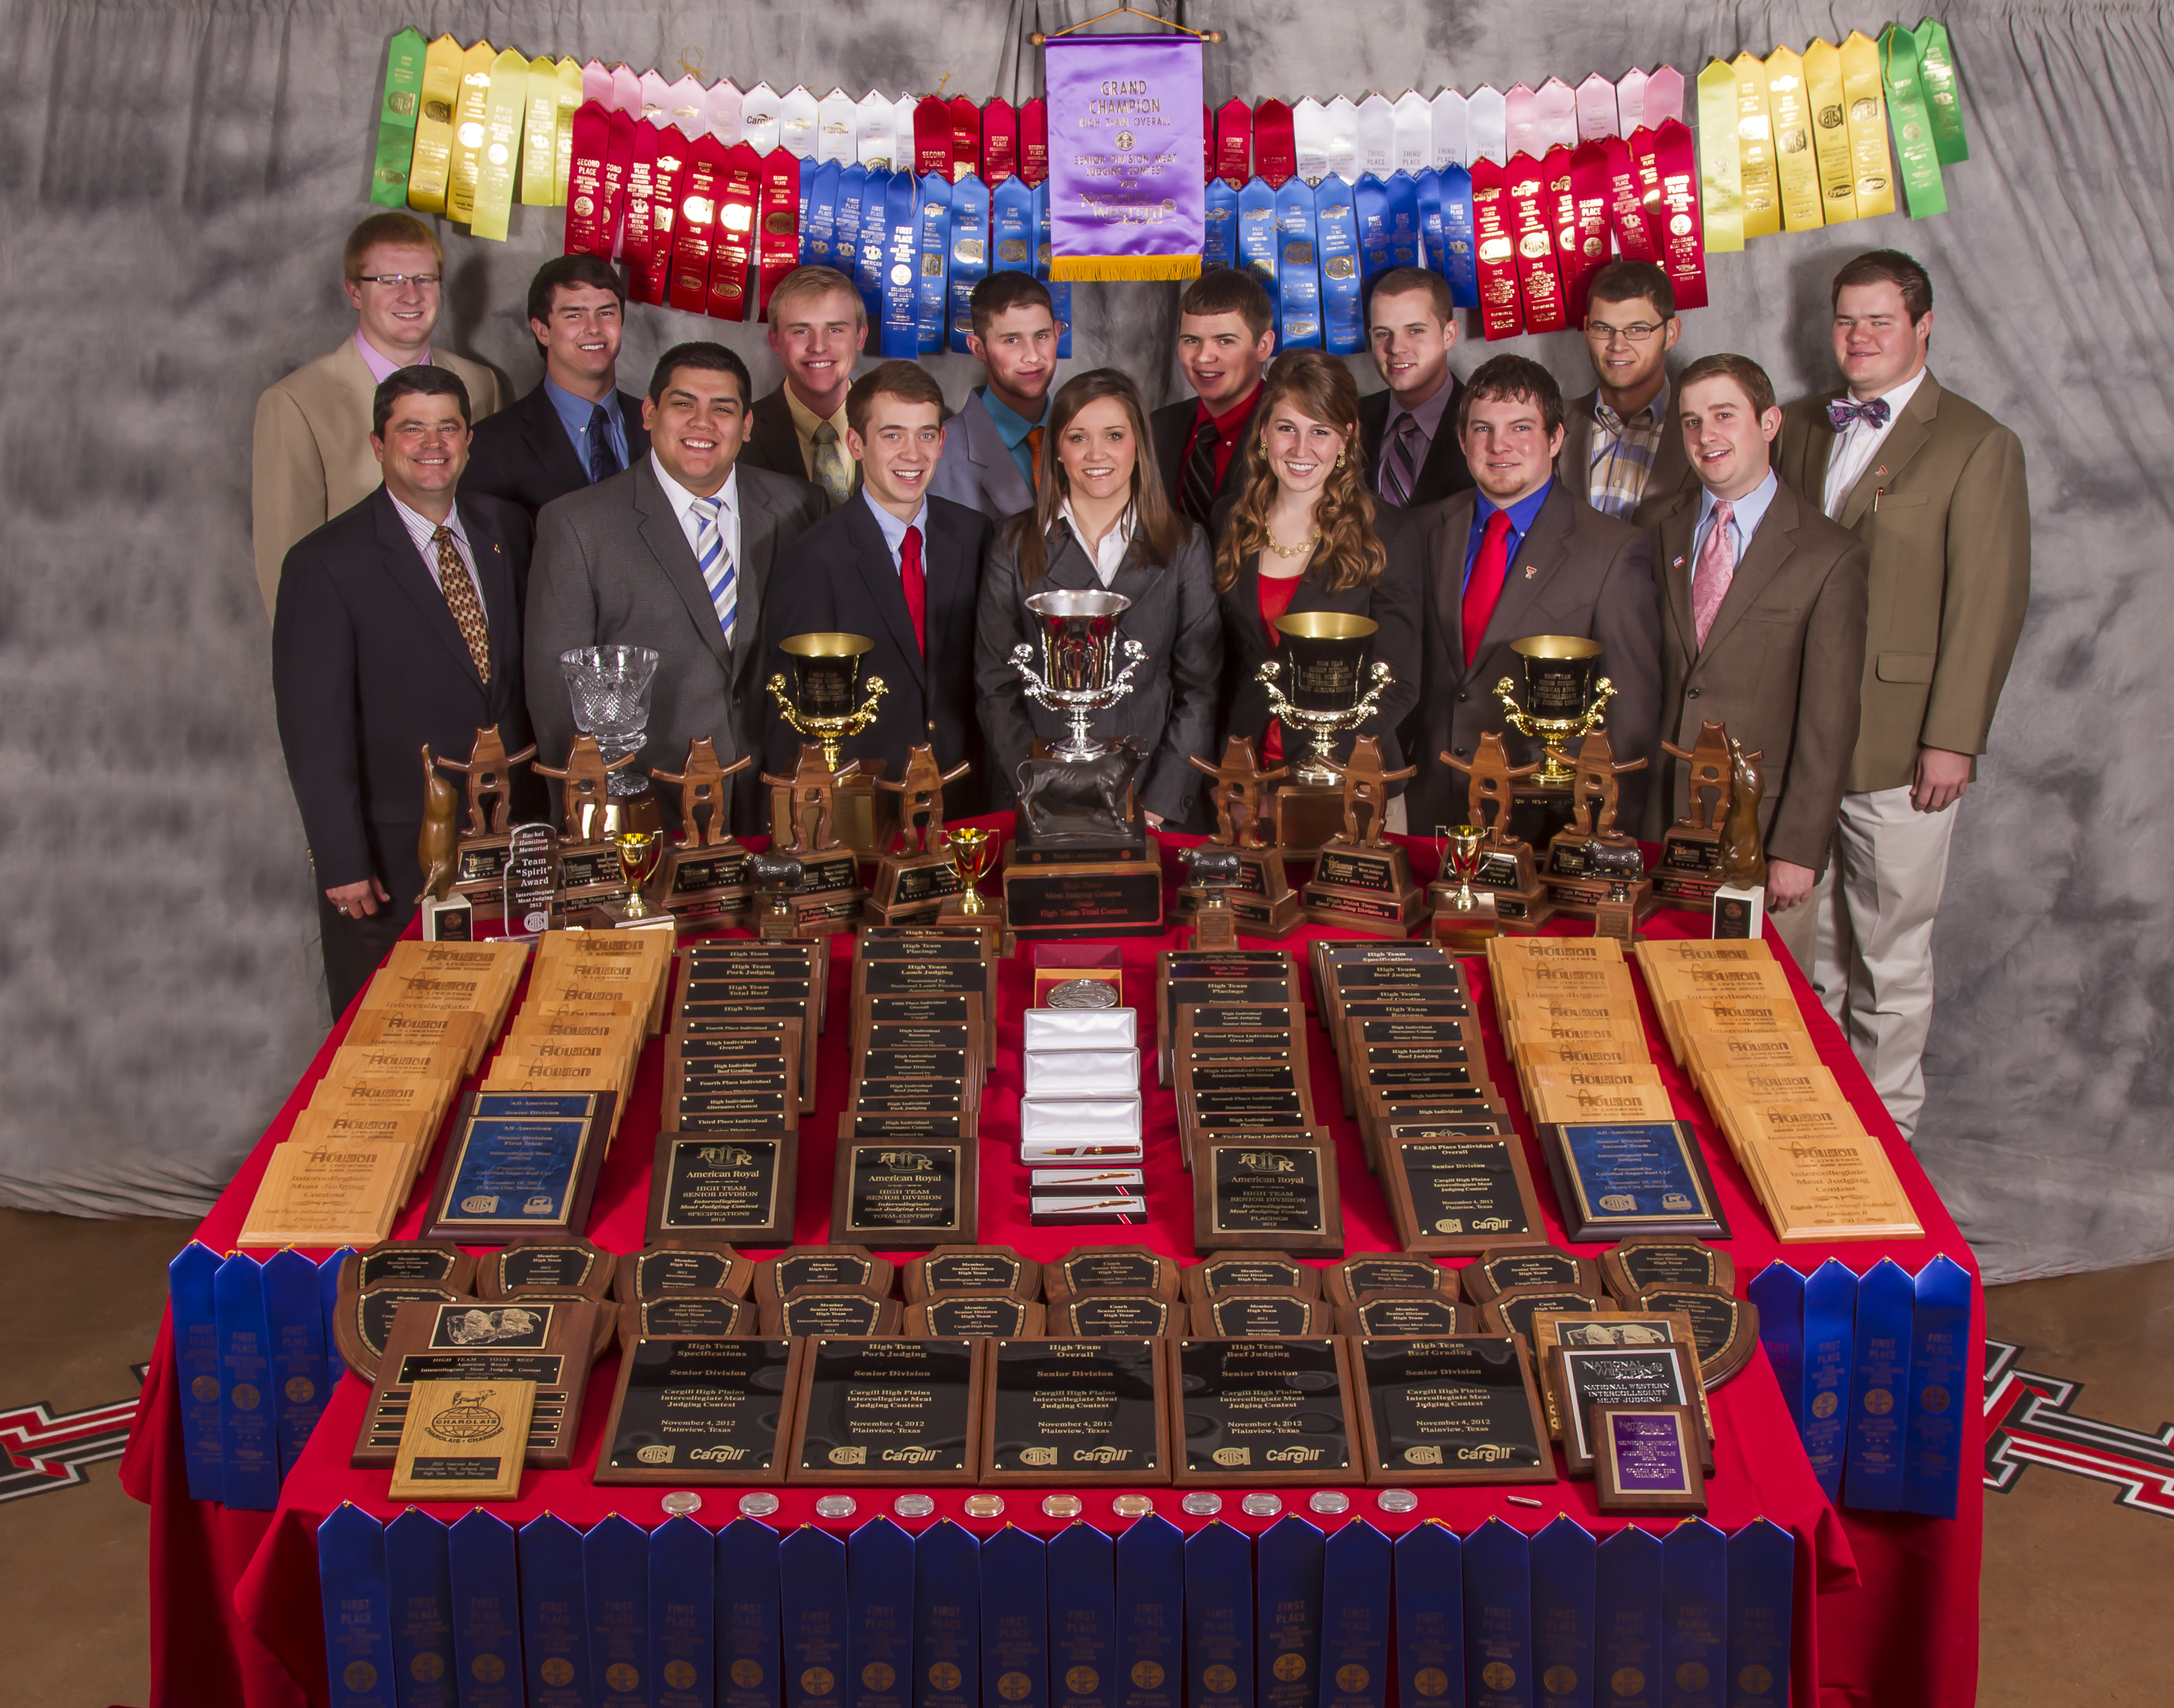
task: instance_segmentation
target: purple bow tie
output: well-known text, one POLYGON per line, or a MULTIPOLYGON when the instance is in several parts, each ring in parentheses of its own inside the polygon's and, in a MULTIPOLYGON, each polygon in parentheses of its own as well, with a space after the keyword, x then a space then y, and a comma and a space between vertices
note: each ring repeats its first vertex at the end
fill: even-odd
POLYGON ((1831 425, 1837 433, 1846 430, 1852 421, 1860 420, 1876 429, 1885 426, 1890 416, 1890 407, 1885 397, 1861 403, 1844 397, 1830 401, 1827 411, 1831 425))

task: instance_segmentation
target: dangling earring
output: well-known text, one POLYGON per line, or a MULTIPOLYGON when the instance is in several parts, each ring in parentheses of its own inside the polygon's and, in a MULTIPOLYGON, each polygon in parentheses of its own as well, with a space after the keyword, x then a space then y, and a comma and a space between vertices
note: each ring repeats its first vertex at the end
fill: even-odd
POLYGON ((1259 441, 1261 453, 1265 460, 1269 456, 1268 443, 1266 438, 1263 435, 1259 441))
POLYGON ((1346 451, 1340 447, 1334 464, 1335 469, 1341 470, 1346 466, 1346 451))

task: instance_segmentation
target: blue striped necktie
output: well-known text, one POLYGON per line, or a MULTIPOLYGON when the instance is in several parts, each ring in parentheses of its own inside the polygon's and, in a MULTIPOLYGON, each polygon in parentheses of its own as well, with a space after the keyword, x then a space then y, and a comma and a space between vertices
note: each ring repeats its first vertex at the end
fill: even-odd
POLYGON ((691 505, 699 521, 696 554, 699 567, 709 592, 727 646, 733 643, 737 601, 737 574, 731 554, 724 543, 720 520, 722 501, 717 497, 696 498, 691 505))

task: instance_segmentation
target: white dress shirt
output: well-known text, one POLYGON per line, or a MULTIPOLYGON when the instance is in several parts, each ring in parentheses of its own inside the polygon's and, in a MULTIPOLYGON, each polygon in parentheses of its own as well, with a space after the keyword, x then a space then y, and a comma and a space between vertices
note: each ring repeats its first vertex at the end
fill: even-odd
MULTIPOLYGON (((387 494, 433 581, 444 592, 439 572, 439 555, 435 537, 438 524, 406 505, 388 489, 387 494)), ((445 524, 452 532, 457 554, 466 568, 479 607, 484 609, 487 620, 490 612, 457 504, 448 512, 445 524)))
MULTIPOLYGON (((1122 562, 1134 531, 1136 517, 1129 505, 1117 522, 1105 534, 1091 553, 1097 575, 1105 588, 1110 587, 1122 562)), ((1061 515, 1084 549, 1088 537, 1068 500, 1062 507, 1061 515)))
MULTIPOLYGON (((668 473, 652 450, 650 456, 652 470, 673 510, 690 549, 699 560, 701 522, 692 509, 699 498, 668 473)), ((718 522, 722 544, 730 561, 737 569, 740 564, 740 531, 737 511, 737 467, 729 473, 724 484, 711 496, 720 503, 718 522)))
POLYGON ((1861 419, 1853 419, 1836 438, 1830 454, 1823 494, 1823 508, 1829 517, 1838 517, 1859 479, 1873 463, 1879 448, 1927 375, 1923 366, 1912 378, 1883 395, 1890 409, 1887 424, 1876 428, 1861 419))

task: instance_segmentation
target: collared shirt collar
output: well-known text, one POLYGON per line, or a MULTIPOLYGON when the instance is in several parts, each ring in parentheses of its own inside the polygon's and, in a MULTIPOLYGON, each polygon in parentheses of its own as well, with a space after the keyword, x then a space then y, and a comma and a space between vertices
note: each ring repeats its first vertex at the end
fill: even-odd
MULTIPOLYGON (((683 527, 698 496, 683 486, 667 472, 652 449, 650 457, 651 467, 683 527)), ((737 468, 736 463, 722 486, 711 496, 721 503, 721 519, 737 517, 737 468)))
MULTIPOLYGON (((1929 372, 1928 366, 1922 366, 1912 377, 1880 395, 1889 405, 1890 413, 1886 427, 1890 429, 1922 385, 1929 372)), ((1864 430, 1867 424, 1852 421, 1849 431, 1864 430)), ((1854 397, 1846 388, 1842 395, 1854 397)))
MULTIPOLYGON (((357 350, 376 383, 381 384, 406 365, 387 358, 370 343, 358 327, 353 339, 357 350)), ((413 365, 431 365, 433 358, 427 348, 419 362, 413 365)))
POLYGON ((788 382, 781 387, 798 435, 804 446, 812 446, 817 428, 826 420, 836 430, 841 448, 848 424, 846 403, 841 402, 836 412, 827 417, 820 416, 802 401, 788 382))
POLYGON ((1226 439, 1241 425, 1257 402, 1263 388, 1263 382, 1257 381, 1255 386, 1236 403, 1220 415, 1211 412, 1203 399, 1197 401, 1196 423, 1212 420, 1221 435, 1226 439))
POLYGON ((1554 483, 1551 478, 1537 491, 1506 507, 1495 503, 1482 493, 1474 493, 1478 500, 1474 516, 1474 527, 1482 527, 1495 511, 1506 509, 1515 533, 1520 540, 1529 532, 1533 522, 1552 489, 1554 483))
POLYGON ((601 404, 608 421, 623 424, 623 416, 615 386, 597 403, 576 395, 556 385, 547 375, 543 382, 546 394, 570 435, 579 444, 584 444, 594 409, 601 404))
MULTIPOLYGON (((1665 423, 1671 400, 1672 388, 1664 372, 1660 388, 1644 407, 1620 419, 1625 424, 1642 424, 1657 428, 1665 423)), ((1616 412, 1605 403, 1600 392, 1595 391, 1593 413, 1596 424, 1610 431, 1615 430, 1616 412)))
POLYGON ((927 528, 927 504, 925 497, 911 520, 902 519, 879 502, 863 483, 860 495, 883 534, 895 568, 900 565, 905 534, 910 527, 918 527, 922 531, 925 552, 927 528))
MULTIPOLYGON (((1130 505, 1090 555, 1104 587, 1110 586, 1123 561, 1136 527, 1136 513, 1130 505)), ((1061 507, 1061 517, 1085 550, 1087 539, 1068 499, 1061 507)))
POLYGON ((1414 409, 1407 409, 1392 397, 1392 407, 1386 425, 1385 440, 1396 430, 1396 424, 1400 417, 1409 416, 1431 446, 1440 433, 1446 411, 1457 389, 1457 381, 1453 375, 1447 377, 1436 392, 1414 409))
MULTIPOLYGON (((1778 480, 1771 466, 1760 484, 1742 498, 1732 500, 1732 524, 1736 530, 1739 560, 1743 548, 1749 543, 1777 494, 1778 480)), ((1695 542, 1701 541, 1712 516, 1717 498, 1712 491, 1702 489, 1695 542)))
MULTIPOLYGON (((434 541, 439 524, 406 505, 388 489, 387 494, 408 533, 418 541, 419 549, 423 542, 434 541)), ((469 553, 468 541, 456 500, 443 524, 450 529, 464 555, 469 553)), ((426 554, 426 560, 435 572, 436 560, 434 549, 426 554)))
POLYGON ((1049 412, 1049 399, 1045 396, 1042 414, 1036 420, 1027 420, 997 397, 992 387, 984 386, 977 390, 985 408, 1008 449, 1016 449, 1035 428, 1046 425, 1049 412))

